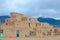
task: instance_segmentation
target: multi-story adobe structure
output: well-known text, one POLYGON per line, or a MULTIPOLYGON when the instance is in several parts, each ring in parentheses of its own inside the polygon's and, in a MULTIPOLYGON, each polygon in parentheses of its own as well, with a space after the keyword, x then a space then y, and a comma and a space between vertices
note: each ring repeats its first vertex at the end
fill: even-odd
POLYGON ((30 18, 22 14, 17 14, 19 13, 12 12, 11 15, 11 17, 5 20, 5 22, 2 26, 1 24, 0 31, 0 37, 9 37, 13 38, 16 37, 14 38, 19 37, 35 37, 48 36, 53 36, 54 34, 53 33, 54 31, 53 26, 50 25, 46 23, 42 23, 37 21, 38 20, 34 18, 30 18))

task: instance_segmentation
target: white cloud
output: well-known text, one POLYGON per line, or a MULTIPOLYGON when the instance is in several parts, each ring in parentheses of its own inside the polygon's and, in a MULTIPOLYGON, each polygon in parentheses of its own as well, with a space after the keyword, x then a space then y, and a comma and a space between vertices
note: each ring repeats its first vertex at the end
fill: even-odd
POLYGON ((10 15, 8 14, 13 11, 16 12, 20 12, 30 17, 40 17, 38 16, 46 17, 59 18, 60 18, 60 0, 0 0, 0 15, 10 15), (1 14, 1 13, 2 13, 3 14, 1 14))

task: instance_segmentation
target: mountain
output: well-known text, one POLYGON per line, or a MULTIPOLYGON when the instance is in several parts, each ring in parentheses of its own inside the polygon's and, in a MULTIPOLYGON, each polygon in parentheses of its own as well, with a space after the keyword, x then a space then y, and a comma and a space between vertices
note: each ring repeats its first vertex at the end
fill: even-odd
POLYGON ((10 18, 10 16, 0 16, 0 23, 4 23, 5 21, 5 19, 10 18))
POLYGON ((58 20, 51 18, 46 18, 40 17, 36 19, 40 22, 45 22, 51 25, 56 26, 60 26, 60 20, 58 20))

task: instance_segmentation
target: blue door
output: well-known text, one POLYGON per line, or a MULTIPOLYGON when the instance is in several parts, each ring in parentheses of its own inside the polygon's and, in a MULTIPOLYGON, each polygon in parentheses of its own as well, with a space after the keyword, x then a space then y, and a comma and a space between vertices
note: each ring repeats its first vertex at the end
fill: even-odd
POLYGON ((4 35, 3 30, 0 30, 0 37, 4 37, 4 35))

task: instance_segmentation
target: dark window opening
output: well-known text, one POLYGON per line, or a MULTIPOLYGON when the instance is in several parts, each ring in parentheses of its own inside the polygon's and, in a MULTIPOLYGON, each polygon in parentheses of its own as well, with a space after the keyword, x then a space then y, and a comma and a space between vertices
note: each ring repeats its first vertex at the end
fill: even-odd
POLYGON ((22 21, 27 21, 27 19, 28 18, 24 17, 23 16, 22 21))
POLYGON ((7 21, 8 23, 8 20, 7 21))
POLYGON ((17 34, 17 37, 19 37, 19 34, 17 34))
POLYGON ((14 32, 13 28, 12 30, 11 28, 11 32, 14 32))
POLYGON ((29 21, 31 20, 30 18, 29 21))
POLYGON ((3 33, 3 30, 0 30, 0 33, 3 33))
POLYGON ((7 22, 6 25, 8 25, 7 22))
POLYGON ((30 36, 34 36, 36 34, 32 31, 30 31, 30 36))
POLYGON ((37 24, 36 25, 37 27, 37 24))
POLYGON ((30 28, 30 24, 29 22, 29 26, 30 28))

